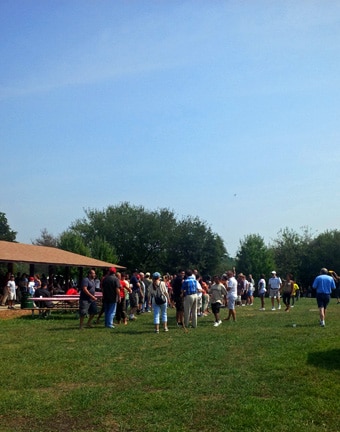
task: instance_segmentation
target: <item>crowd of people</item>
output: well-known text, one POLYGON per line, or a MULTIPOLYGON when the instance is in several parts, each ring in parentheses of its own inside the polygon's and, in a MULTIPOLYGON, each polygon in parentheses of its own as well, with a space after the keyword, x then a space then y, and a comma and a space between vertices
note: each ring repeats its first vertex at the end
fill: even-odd
MULTIPOLYGON (((53 276, 49 278, 44 275, 35 274, 34 276, 7 274, 1 290, 0 304, 14 310, 15 304, 20 302, 23 295, 51 297, 56 294, 79 295, 80 330, 85 327, 84 320, 88 317, 86 326, 90 327, 99 323, 103 314, 105 327, 113 329, 117 323, 127 325, 129 321, 135 321, 140 314, 153 312, 154 330, 159 334, 161 321, 164 331, 168 331, 167 318, 167 311, 169 307, 176 309, 176 325, 184 328, 197 327, 197 317, 213 314, 214 318, 214 327, 221 326, 220 308, 225 308, 229 311, 225 320, 236 321, 236 307, 253 306, 255 290, 261 302, 260 311, 264 311, 269 298, 271 311, 281 310, 281 298, 286 312, 289 312, 301 295, 300 287, 294 280, 294 276, 288 272, 283 280, 273 270, 268 281, 263 273, 256 284, 251 274, 236 273, 235 269, 226 271, 222 276, 202 278, 197 270, 181 270, 175 275, 165 274, 161 276, 160 272, 144 273, 135 268, 132 275, 121 273, 111 266, 100 280, 97 276, 95 269, 91 269, 78 287, 70 280, 66 281, 60 276, 53 276), (103 293, 101 311, 97 307, 97 290, 103 293)), ((332 291, 338 287, 337 300, 340 304, 339 291, 340 278, 334 271, 323 268, 313 284, 320 313, 320 325, 325 327, 325 315, 332 291)))
MULTIPOLYGON (((236 275, 235 269, 226 272, 221 276, 216 275, 212 278, 201 278, 197 270, 182 270, 173 276, 167 274, 163 276, 158 272, 152 274, 140 272, 136 269, 130 278, 127 274, 120 274, 113 266, 102 279, 100 284, 103 294, 103 306, 96 321, 98 324, 102 314, 105 314, 105 327, 115 328, 115 316, 117 322, 127 324, 129 320, 136 320, 139 314, 152 311, 154 315, 154 331, 159 334, 161 321, 165 331, 168 331, 167 318, 167 307, 176 307, 176 318, 177 326, 187 329, 189 325, 193 328, 197 327, 198 317, 213 314, 215 328, 221 325, 220 311, 222 307, 228 309, 228 316, 224 319, 236 321, 236 307, 254 306, 254 293, 256 288, 261 301, 261 311, 265 311, 265 298, 269 297, 272 311, 281 310, 281 296, 285 308, 285 312, 289 312, 299 298, 301 290, 290 272, 283 281, 273 270, 267 284, 265 275, 261 275, 256 287, 252 275, 245 276, 242 272, 236 275)), ((86 326, 92 327, 94 318, 98 313, 96 304, 95 289, 96 272, 93 268, 83 280, 80 289, 80 329, 84 329, 84 317, 89 316, 86 326)), ((320 325, 325 327, 325 314, 332 291, 336 288, 339 278, 336 273, 323 268, 313 284, 320 313, 320 325)))

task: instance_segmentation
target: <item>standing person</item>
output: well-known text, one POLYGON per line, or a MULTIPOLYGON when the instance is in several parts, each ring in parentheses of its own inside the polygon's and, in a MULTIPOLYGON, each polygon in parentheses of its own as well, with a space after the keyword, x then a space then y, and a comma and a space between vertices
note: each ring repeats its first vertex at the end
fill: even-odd
POLYGON ((84 320, 86 315, 89 314, 89 318, 87 323, 87 327, 92 328, 92 321, 94 317, 97 313, 97 306, 95 294, 95 283, 94 281, 96 274, 94 269, 92 269, 88 272, 88 276, 82 280, 80 290, 79 307, 80 323, 79 328, 81 331, 84 327, 84 320))
POLYGON ((281 309, 280 298, 280 290, 282 286, 282 282, 280 278, 276 276, 276 271, 272 271, 271 273, 271 277, 268 282, 268 286, 270 290, 269 294, 271 299, 272 306, 272 310, 275 311, 276 310, 274 304, 275 298, 277 299, 278 309, 281 309))
POLYGON ((247 297, 247 288, 248 284, 246 280, 246 276, 242 273, 241 272, 238 276, 237 281, 238 284, 237 289, 237 296, 238 294, 237 303, 240 304, 241 306, 245 306, 246 305, 247 297))
POLYGON ((198 286, 196 278, 193 274, 192 270, 187 270, 185 273, 185 278, 182 284, 182 291, 184 299, 184 324, 187 329, 188 325, 189 327, 190 315, 192 320, 192 327, 195 328, 197 327, 197 299, 198 286))
POLYGON ((260 298, 261 302, 261 306, 260 310, 263 311, 265 310, 265 302, 264 304, 265 295, 267 291, 266 286, 265 275, 263 274, 260 275, 260 279, 258 282, 258 294, 260 298))
POLYGON ((140 284, 140 289, 141 295, 139 300, 139 304, 137 312, 137 314, 144 313, 144 308, 145 290, 145 285, 144 280, 145 276, 143 272, 140 272, 138 276, 140 284))
POLYGON ((105 327, 113 329, 114 327, 113 323, 115 315, 118 301, 120 303, 120 282, 116 275, 116 268, 114 267, 109 268, 109 273, 102 282, 103 301, 105 305, 105 327))
POLYGON ((289 312, 290 310, 290 304, 291 298, 294 292, 294 286, 293 275, 290 273, 288 273, 284 282, 282 286, 282 291, 283 303, 284 303, 286 307, 285 312, 289 312))
POLYGON ((334 280, 336 287, 336 292, 337 304, 340 304, 340 276, 338 276, 336 272, 332 270, 329 270, 329 274, 334 280))
POLYGON ((202 315, 204 316, 208 316, 208 310, 210 298, 209 293, 209 285, 208 283, 209 281, 202 280, 201 282, 202 294, 202 315))
POLYGON ((211 286, 209 292, 211 296, 211 305, 212 311, 215 317, 215 320, 214 327, 216 327, 222 324, 222 322, 220 319, 220 314, 219 316, 221 306, 227 294, 227 291, 223 284, 222 284, 219 276, 214 276, 214 279, 213 277, 214 282, 211 286))
POLYGON ((143 305, 145 312, 151 312, 150 309, 149 305, 150 289, 152 282, 150 272, 146 272, 145 274, 144 281, 145 288, 144 303, 143 305))
POLYGON ((28 287, 28 291, 31 296, 34 296, 35 292, 35 286, 34 277, 32 276, 30 277, 29 278, 28 287))
POLYGON ((167 307, 170 302, 170 298, 165 283, 159 280, 161 276, 159 272, 155 272, 152 276, 152 284, 150 288, 150 293, 154 318, 155 332, 159 333, 160 320, 160 316, 164 327, 164 331, 166 332, 168 331, 167 320, 167 307), (160 304, 157 303, 157 298, 161 296, 162 294, 165 300, 164 303, 160 304))
POLYGON ((138 310, 139 305, 142 303, 141 296, 141 285, 139 281, 139 271, 136 269, 133 273, 132 278, 131 276, 130 283, 131 293, 129 294, 130 308, 130 314, 129 319, 131 320, 135 320, 136 318, 135 314, 139 313, 138 310))
POLYGON ((120 302, 117 303, 116 317, 118 325, 123 320, 124 325, 127 325, 126 303, 126 293, 131 291, 130 286, 130 284, 125 279, 125 275, 117 272, 117 276, 120 281, 120 302))
POLYGON ((235 277, 234 276, 234 272, 230 270, 228 271, 227 272, 227 293, 228 311, 229 309, 228 317, 224 319, 229 321, 231 317, 234 321, 236 321, 236 315, 235 304, 238 297, 237 288, 238 290, 238 283, 235 277))
MULTIPOLYGON (((103 296, 102 298, 102 303, 101 308, 97 316, 97 318, 95 322, 95 324, 99 324, 100 320, 100 318, 104 315, 105 311, 105 302, 103 296)), ((106 269, 100 281, 100 291, 102 291, 102 284, 104 280, 109 274, 109 269, 106 269)), ((97 290, 97 277, 94 281, 95 285, 95 290, 97 290)))
POLYGON ((17 286, 15 281, 15 277, 12 273, 10 276, 10 278, 7 283, 8 301, 8 309, 15 309, 14 305, 16 300, 16 292, 17 286))
POLYGON ((247 305, 253 306, 254 298, 254 293, 255 289, 254 285, 254 281, 251 274, 248 276, 247 293, 247 305))
POLYGON ((184 325, 184 299, 182 291, 182 284, 185 276, 185 272, 182 270, 180 270, 175 278, 173 279, 172 284, 172 289, 173 299, 175 304, 176 310, 176 318, 177 326, 180 326, 179 327, 184 325))
POLYGON ((321 268, 320 275, 316 277, 312 285, 315 290, 316 288, 316 298, 319 310, 320 318, 320 326, 325 327, 325 320, 326 310, 330 300, 331 293, 336 287, 335 282, 332 276, 330 276, 328 270, 325 268, 321 268))
POLYGON ((5 306, 8 298, 9 293, 8 292, 8 285, 7 287, 8 282, 10 279, 10 273, 6 273, 6 274, 3 280, 1 278, 1 286, 2 290, 1 299, 1 306, 5 306))

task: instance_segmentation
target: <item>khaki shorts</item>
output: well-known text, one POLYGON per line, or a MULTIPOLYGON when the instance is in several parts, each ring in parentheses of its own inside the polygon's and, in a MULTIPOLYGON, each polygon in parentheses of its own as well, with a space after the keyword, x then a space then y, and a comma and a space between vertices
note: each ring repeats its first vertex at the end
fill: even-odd
POLYGON ((280 293, 279 289, 270 289, 270 298, 276 298, 280 299, 280 293))

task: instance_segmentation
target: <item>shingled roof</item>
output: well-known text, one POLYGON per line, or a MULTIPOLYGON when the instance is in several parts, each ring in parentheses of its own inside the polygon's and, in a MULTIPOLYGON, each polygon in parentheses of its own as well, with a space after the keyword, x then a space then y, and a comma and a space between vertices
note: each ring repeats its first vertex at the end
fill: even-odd
POLYGON ((51 247, 32 245, 4 241, 0 241, 0 262, 5 262, 9 263, 20 262, 32 264, 41 264, 66 266, 85 267, 104 268, 113 266, 117 268, 125 268, 115 264, 102 261, 63 250, 57 248, 51 247))

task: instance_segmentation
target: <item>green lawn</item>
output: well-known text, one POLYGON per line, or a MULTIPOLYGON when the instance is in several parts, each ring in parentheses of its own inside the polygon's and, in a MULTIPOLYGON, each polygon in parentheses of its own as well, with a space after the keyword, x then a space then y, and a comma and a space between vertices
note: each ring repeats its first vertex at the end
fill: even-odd
POLYGON ((53 319, 33 319, 29 316, 10 320, 2 320, 0 311, 1 346, 0 431, 97 431, 154 431, 259 431, 340 431, 340 305, 333 299, 329 307, 325 328, 319 327, 317 309, 315 299, 301 299, 290 313, 270 310, 268 298, 265 312, 259 311, 259 299, 254 306, 237 308, 237 323, 224 321, 220 327, 214 328, 212 316, 199 318, 199 327, 185 332, 175 326, 174 310, 169 311, 169 333, 153 333, 152 314, 144 314, 135 322, 109 330, 100 325, 93 329, 78 330, 78 322, 72 314, 52 313, 53 319))

